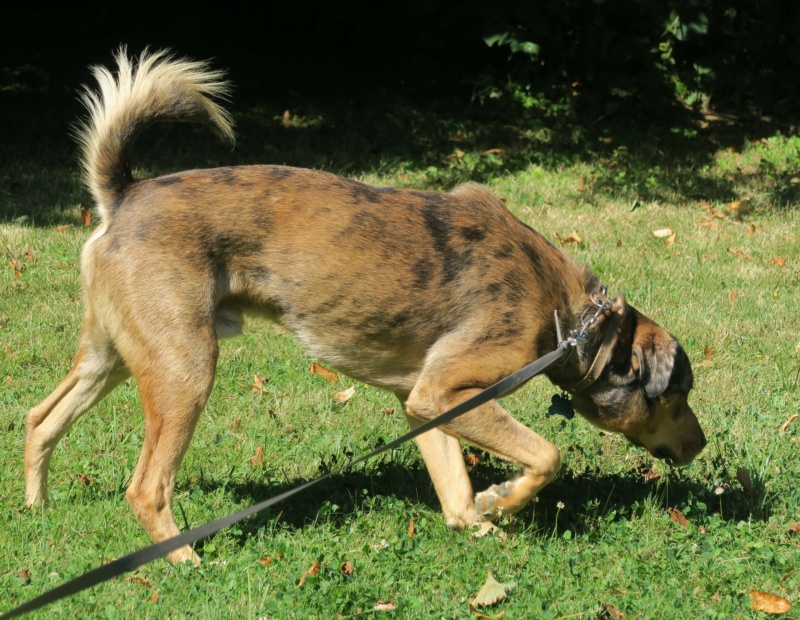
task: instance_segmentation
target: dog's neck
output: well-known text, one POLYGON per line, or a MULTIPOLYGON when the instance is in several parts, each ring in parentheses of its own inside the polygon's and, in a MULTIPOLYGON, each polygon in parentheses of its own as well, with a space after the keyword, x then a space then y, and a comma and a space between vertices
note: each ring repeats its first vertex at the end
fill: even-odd
MULTIPOLYGON (((608 301, 609 308, 597 313, 595 321, 585 327, 582 337, 578 339, 578 344, 566 359, 553 365, 546 373, 550 381, 568 393, 579 393, 588 388, 594 383, 610 360, 611 351, 621 325, 622 316, 603 292, 604 301, 608 301)), ((590 297, 577 311, 566 311, 561 330, 566 335, 580 331, 585 325, 584 321, 587 314, 594 314, 598 308, 596 301, 598 293, 593 293, 594 299, 590 297)))

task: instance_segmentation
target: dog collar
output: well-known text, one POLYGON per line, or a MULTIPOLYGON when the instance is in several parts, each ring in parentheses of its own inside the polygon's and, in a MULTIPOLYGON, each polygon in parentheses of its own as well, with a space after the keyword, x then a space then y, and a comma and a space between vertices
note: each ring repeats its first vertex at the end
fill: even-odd
POLYGON ((576 383, 570 387, 566 388, 567 392, 578 393, 584 390, 593 384, 599 377, 610 358, 613 350, 613 344, 623 316, 619 313, 613 311, 606 324, 603 340, 593 360, 584 376, 576 383))

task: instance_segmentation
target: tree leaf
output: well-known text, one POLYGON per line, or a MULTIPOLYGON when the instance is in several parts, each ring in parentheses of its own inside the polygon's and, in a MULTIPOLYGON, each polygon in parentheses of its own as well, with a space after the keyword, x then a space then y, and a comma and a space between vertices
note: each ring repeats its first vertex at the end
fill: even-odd
POLYGON ((484 606, 492 606, 508 597, 506 595, 516 587, 516 583, 512 583, 504 584, 497 581, 489 571, 486 581, 474 599, 472 599, 471 604, 477 607, 484 606))
POLYGON ((668 508, 667 511, 672 520, 680 525, 685 528, 688 526, 689 522, 684 515, 679 509, 675 508, 668 508))
POLYGON ((352 386, 344 390, 336 393, 332 395, 333 399, 340 403, 344 404, 350 400, 355 394, 356 390, 356 386, 352 386))
POLYGON ((309 576, 318 575, 320 571, 320 565, 318 561, 314 561, 301 577, 298 583, 297 587, 303 586, 309 576))
POLYGON ((338 380, 338 375, 337 373, 326 368, 321 365, 316 363, 312 363, 307 370, 312 373, 322 377, 330 382, 330 383, 335 384, 338 380))
POLYGON ((762 611, 771 614, 782 614, 788 612, 791 608, 791 603, 787 600, 772 594, 763 592, 756 590, 751 590, 750 595, 752 608, 757 611, 762 611))

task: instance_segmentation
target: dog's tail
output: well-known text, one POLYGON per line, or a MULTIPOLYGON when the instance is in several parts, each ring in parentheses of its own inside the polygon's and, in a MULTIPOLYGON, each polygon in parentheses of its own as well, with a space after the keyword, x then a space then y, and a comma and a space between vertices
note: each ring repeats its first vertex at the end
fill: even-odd
POLYGON ((115 55, 118 67, 116 76, 106 68, 97 66, 91 69, 100 87, 96 92, 85 86, 81 98, 88 111, 88 118, 77 127, 76 134, 81 147, 81 160, 85 181, 97 205, 101 219, 105 224, 110 221, 114 206, 118 203, 126 187, 133 182, 127 153, 135 135, 146 126, 157 121, 192 122, 206 124, 227 139, 233 141, 233 123, 229 113, 210 98, 228 96, 230 86, 223 79, 223 72, 210 69, 206 63, 174 58, 167 50, 152 52, 144 51, 137 60, 128 57, 126 47, 121 47, 115 55))

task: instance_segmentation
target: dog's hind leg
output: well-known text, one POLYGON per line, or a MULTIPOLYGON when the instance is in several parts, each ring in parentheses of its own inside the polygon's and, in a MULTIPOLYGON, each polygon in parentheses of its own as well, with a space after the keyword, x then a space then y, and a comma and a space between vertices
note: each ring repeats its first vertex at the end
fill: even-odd
POLYGON ((56 446, 61 438, 78 418, 98 402, 130 374, 122 362, 107 333, 98 323, 90 311, 87 315, 72 369, 55 390, 41 403, 28 412, 26 419, 25 463, 26 503, 32 505, 43 503, 47 501, 47 479, 50 460, 56 446))
MULTIPOLYGON (((500 484, 494 485, 466 501, 463 496, 464 484, 458 481, 462 475, 463 463, 453 469, 453 449, 434 448, 432 440, 428 453, 422 452, 430 472, 441 472, 435 485, 443 507, 448 506, 451 511, 456 504, 466 514, 473 512, 476 521, 490 521, 506 514, 511 514, 521 509, 545 486, 554 478, 560 467, 560 455, 554 445, 514 419, 495 401, 491 401, 441 427, 444 432, 452 436, 451 442, 459 438, 520 466, 520 474, 500 484)), ((450 349, 444 359, 431 356, 407 402, 408 415, 428 421, 478 393, 484 388, 525 364, 524 360, 502 359, 507 356, 504 351, 498 351, 496 364, 485 363, 493 358, 492 351, 484 347, 477 358, 469 352, 453 355, 450 349)))
MULTIPOLYGON (((145 438, 136 469, 127 491, 127 498, 139 522, 155 543, 180 534, 172 512, 172 501, 177 472, 191 440, 197 421, 211 391, 218 352, 218 344, 211 324, 208 328, 185 332, 172 329, 146 348, 150 354, 130 363, 138 384, 145 421, 145 438)), ((169 553, 171 562, 191 561, 197 565, 201 559, 188 545, 169 553)))

